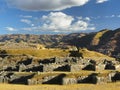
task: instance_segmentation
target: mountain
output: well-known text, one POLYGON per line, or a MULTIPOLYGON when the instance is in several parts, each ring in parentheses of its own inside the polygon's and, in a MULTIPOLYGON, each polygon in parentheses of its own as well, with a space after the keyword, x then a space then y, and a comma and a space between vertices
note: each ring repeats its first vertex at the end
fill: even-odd
POLYGON ((21 34, 17 34, 5 35, 1 35, 0 38, 0 43, 1 41, 0 47, 4 41, 4 43, 9 42, 19 43, 21 42, 32 43, 43 44, 44 46, 48 48, 52 47, 55 48, 70 48, 71 46, 75 46, 81 48, 87 48, 87 49, 95 51, 100 52, 107 55, 112 56, 116 55, 120 53, 120 28, 119 28, 115 30, 111 30, 105 29, 98 32, 86 33, 73 33, 66 35, 67 34, 50 35, 37 35, 21 34))
POLYGON ((33 43, 42 44, 46 46, 46 47, 50 47, 56 43, 57 43, 61 42, 59 41, 65 36, 61 34, 57 35, 37 35, 23 34, 12 34, 10 35, 1 35, 0 38, 0 42, 8 42, 21 43, 19 42, 33 43))
POLYGON ((88 50, 92 50, 100 52, 107 55, 112 56, 116 55, 120 53, 120 27, 119 29, 113 30, 109 30, 105 29, 98 32, 86 34, 85 36, 72 38, 71 40, 68 40, 68 43, 72 45, 76 45, 75 46, 83 48, 84 47, 90 49, 88 50))

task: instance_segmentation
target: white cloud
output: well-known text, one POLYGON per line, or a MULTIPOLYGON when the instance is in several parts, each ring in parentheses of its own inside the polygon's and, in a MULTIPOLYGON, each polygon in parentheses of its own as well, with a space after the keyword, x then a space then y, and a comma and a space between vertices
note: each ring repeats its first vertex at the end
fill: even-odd
POLYGON ((96 0, 96 3, 103 3, 109 0, 96 0))
POLYGON ((20 17, 25 18, 32 18, 32 16, 30 15, 25 15, 27 16, 21 15, 20 16, 20 17))
POLYGON ((54 12, 50 13, 47 17, 46 15, 47 19, 46 17, 45 20, 50 23, 46 23, 42 26, 49 28, 47 27, 51 27, 48 29, 53 30, 51 29, 55 30, 54 29, 60 32, 62 31, 65 32, 71 32, 83 30, 90 30, 89 26, 89 22, 87 22, 91 20, 89 19, 91 18, 87 17, 84 18, 80 16, 78 19, 74 19, 76 18, 69 15, 64 14, 66 13, 58 12, 52 13, 54 12))
POLYGON ((70 27, 71 24, 74 19, 73 17, 65 14, 61 12, 54 12, 56 13, 51 12, 48 16, 43 16, 42 18, 44 21, 44 25, 43 26, 53 29, 60 28, 66 28, 70 27))
POLYGON ((120 15, 117 15, 118 18, 120 18, 120 15))
MULTIPOLYGON (((42 30, 44 29, 40 26, 35 26, 31 27, 27 27, 21 28, 21 30, 34 32, 43 32, 41 31, 45 32, 45 30, 42 30)), ((47 31, 47 30, 46 29, 46 31, 47 31)))
POLYGON ((113 17, 115 17, 115 15, 110 16, 113 17))
POLYGON ((84 17, 80 16, 76 18, 78 19, 79 20, 80 20, 84 17))
POLYGON ((78 20, 82 20, 89 21, 92 19, 90 17, 86 17, 84 18, 81 16, 77 17, 78 20))
POLYGON ((90 21, 91 20, 90 17, 85 17, 85 20, 90 21))
POLYGON ((92 19, 101 19, 105 18, 109 19, 114 18, 119 18, 120 16, 120 15, 116 15, 114 14, 112 15, 102 16, 90 17, 92 19))
POLYGON ((27 24, 31 24, 31 21, 27 19, 21 19, 20 21, 27 24))
POLYGON ((22 28, 22 30, 29 31, 35 30, 31 27, 27 28, 29 27, 25 28, 22 28))
POLYGON ((108 15, 110 16, 105 16, 105 18, 113 18, 118 16, 115 15, 108 15))
POLYGON ((12 27, 6 27, 4 28, 8 31, 16 31, 18 30, 12 27))
POLYGON ((85 30, 95 30, 95 29, 94 25, 90 25, 92 24, 88 22, 90 22, 90 18, 88 17, 83 18, 84 17, 79 16, 82 17, 80 18, 73 17, 62 12, 52 12, 47 15, 42 16, 40 22, 41 24, 37 26, 35 25, 32 27, 22 28, 22 30, 35 31, 42 31, 57 32, 75 32, 85 30), (42 24, 41 22, 42 19, 42 24))
POLYGON ((89 0, 6 0, 8 5, 11 6, 15 7, 22 10, 36 11, 45 10, 45 11, 52 10, 62 10, 68 8, 70 8, 76 6, 81 6, 87 3, 89 0))
POLYGON ((36 25, 32 24, 31 24, 32 27, 36 25))
POLYGON ((71 24, 71 28, 70 28, 73 32, 75 30, 76 31, 83 30, 87 30, 88 26, 88 23, 84 21, 80 20, 76 22, 72 25, 71 24))

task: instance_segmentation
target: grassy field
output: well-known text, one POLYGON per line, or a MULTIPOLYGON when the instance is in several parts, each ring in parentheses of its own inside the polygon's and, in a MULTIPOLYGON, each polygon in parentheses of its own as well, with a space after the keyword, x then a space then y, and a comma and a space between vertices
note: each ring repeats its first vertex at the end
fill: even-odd
MULTIPOLYGON (((45 58, 60 57, 65 57, 69 55, 70 54, 69 50, 57 49, 5 49, 8 54, 26 54, 41 58, 45 58)), ((102 54, 94 51, 90 51, 86 49, 80 49, 80 54, 81 52, 84 58, 89 58, 90 60, 90 58, 95 60, 99 60, 102 59, 103 60, 104 59, 113 60, 115 59, 108 56, 102 54)))
POLYGON ((86 58, 92 59, 95 60, 102 60, 106 59, 111 60, 116 60, 113 58, 98 52, 88 50, 85 48, 82 49, 78 52, 82 53, 83 57, 86 58))
POLYGON ((0 84, 0 90, 120 90, 120 82, 115 83, 103 84, 99 85, 89 84, 85 84, 71 85, 62 85, 64 86, 58 85, 34 85, 30 86, 22 85, 16 85, 4 84, 0 84))
POLYGON ((58 57, 64 57, 68 56, 69 52, 68 50, 54 49, 6 49, 7 53, 10 54, 26 54, 30 55, 41 58, 45 58, 58 57))

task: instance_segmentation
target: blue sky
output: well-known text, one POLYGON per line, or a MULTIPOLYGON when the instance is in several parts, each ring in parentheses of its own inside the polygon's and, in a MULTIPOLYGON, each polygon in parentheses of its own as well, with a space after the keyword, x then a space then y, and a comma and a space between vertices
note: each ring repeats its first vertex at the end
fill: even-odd
POLYGON ((65 33, 84 32, 93 32, 98 31, 104 29, 108 29, 112 30, 115 29, 120 28, 120 0, 0 0, 0 34, 21 34, 19 33, 26 34, 61 34, 65 33))

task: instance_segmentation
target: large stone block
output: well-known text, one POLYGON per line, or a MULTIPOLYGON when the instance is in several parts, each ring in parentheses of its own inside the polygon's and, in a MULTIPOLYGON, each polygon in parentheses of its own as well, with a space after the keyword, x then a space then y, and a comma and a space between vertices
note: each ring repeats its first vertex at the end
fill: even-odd
POLYGON ((64 79, 63 77, 62 84, 64 85, 73 84, 77 84, 77 79, 75 78, 69 78, 65 77, 64 79))
POLYGON ((77 72, 83 69, 84 67, 84 65, 74 64, 70 66, 70 71, 73 72, 77 72))
POLYGON ((99 64, 97 65, 96 66, 96 71, 98 70, 102 70, 100 71, 105 70, 105 64, 99 64))
POLYGON ((43 65, 43 72, 51 72, 55 70, 53 69, 55 69, 61 66, 62 65, 56 64, 50 64, 46 65, 43 65))

